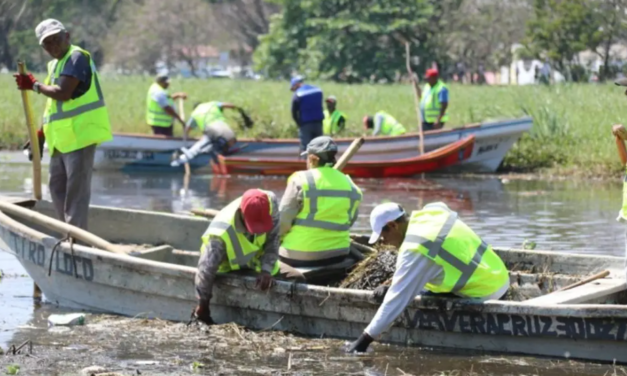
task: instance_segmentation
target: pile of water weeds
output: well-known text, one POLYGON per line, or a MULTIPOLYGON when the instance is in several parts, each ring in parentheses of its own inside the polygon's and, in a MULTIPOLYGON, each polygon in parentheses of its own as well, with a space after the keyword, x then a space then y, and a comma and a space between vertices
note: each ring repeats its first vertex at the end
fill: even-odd
POLYGON ((372 253, 358 264, 345 279, 341 282, 340 287, 352 289, 373 290, 382 284, 390 280, 394 274, 397 256, 397 252, 396 248, 387 246, 377 246, 377 253, 372 253))

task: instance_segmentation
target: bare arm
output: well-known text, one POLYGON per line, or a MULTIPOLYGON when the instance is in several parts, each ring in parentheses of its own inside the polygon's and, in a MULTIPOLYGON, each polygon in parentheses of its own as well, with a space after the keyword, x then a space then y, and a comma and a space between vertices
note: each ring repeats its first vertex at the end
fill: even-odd
POLYGON ((167 107, 163 107, 163 109, 166 113, 174 118, 181 123, 184 129, 185 129, 186 125, 185 122, 174 109, 170 106, 165 106, 167 107))
POLYGON ((226 102, 222 102, 221 104, 221 108, 226 109, 237 109, 238 107, 231 103, 226 102))
POLYGON ((45 96, 53 99, 59 101, 69 101, 74 91, 80 82, 78 78, 67 76, 59 76, 58 85, 48 85, 40 84, 40 93, 45 96))
POLYGON ((437 119, 437 123, 441 123, 441 120, 442 118, 445 114, 448 106, 448 102, 442 102, 441 104, 441 108, 440 113, 437 119))

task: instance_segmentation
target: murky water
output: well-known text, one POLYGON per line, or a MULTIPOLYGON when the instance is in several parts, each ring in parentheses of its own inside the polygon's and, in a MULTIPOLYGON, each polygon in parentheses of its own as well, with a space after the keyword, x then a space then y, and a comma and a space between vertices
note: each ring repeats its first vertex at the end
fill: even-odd
MULTIPOLYGON (((0 348, 32 338, 35 342, 34 357, 12 356, 0 357, 0 374, 8 363, 22 364, 21 374, 61 374, 95 364, 105 365, 124 374, 135 374, 136 369, 146 374, 187 374, 195 372, 206 374, 271 374, 440 375, 482 375, 487 374, 536 375, 598 375, 627 374, 622 368, 574 362, 515 357, 474 355, 380 345, 375 345, 376 352, 365 356, 345 356, 340 349, 343 341, 275 338, 259 342, 257 334, 243 333, 247 340, 233 353, 214 347, 227 338, 212 332, 212 341, 179 325, 166 324, 164 337, 145 335, 146 331, 160 332, 149 324, 147 328, 134 330, 136 321, 90 314, 87 325, 64 332, 46 330, 46 316, 60 309, 46 305, 35 307, 32 298, 32 282, 16 260, 0 251, 0 268, 5 276, 0 281, 0 348), (289 351, 294 342, 303 349, 325 348, 325 351, 289 351), (201 361, 206 366, 193 372, 190 364, 201 361), (104 319, 115 323, 102 326, 104 319)), ((424 179, 384 179, 357 181, 365 195, 355 232, 368 232, 368 216, 373 206, 386 200, 399 202, 409 211, 430 202, 443 201, 460 213, 461 218, 493 245, 519 247, 525 240, 536 242, 536 248, 572 252, 588 252, 623 256, 625 227, 615 221, 621 198, 620 181, 608 183, 593 182, 502 180, 498 178, 468 179, 437 177, 424 179)), ((187 185, 181 175, 101 173, 94 175, 92 204, 175 212, 204 207, 220 208, 250 188, 257 187, 274 191, 280 196, 285 186, 285 178, 272 178, 192 176, 187 185)), ((0 195, 30 193, 29 167, 0 165, 0 195)), ((45 185, 44 198, 50 198, 45 185)))

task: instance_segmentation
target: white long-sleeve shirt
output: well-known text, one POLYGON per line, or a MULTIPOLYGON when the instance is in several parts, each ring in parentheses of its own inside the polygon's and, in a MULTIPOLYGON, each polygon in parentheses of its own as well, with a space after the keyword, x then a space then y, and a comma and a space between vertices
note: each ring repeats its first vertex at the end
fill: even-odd
MULTIPOLYGON (((425 256, 417 252, 404 251, 399 253, 396 264, 396 268, 391 285, 384 299, 375 316, 364 331, 373 338, 376 338, 389 328, 396 319, 413 299, 423 291, 426 284, 431 283, 437 285, 443 282, 444 272, 443 268, 425 256)), ((495 299, 500 299, 507 291, 509 287, 509 279, 498 291, 487 297, 478 299, 484 301, 495 299)), ((442 203, 433 203, 425 206, 425 208, 436 206, 444 207, 448 210, 451 210, 442 203)))

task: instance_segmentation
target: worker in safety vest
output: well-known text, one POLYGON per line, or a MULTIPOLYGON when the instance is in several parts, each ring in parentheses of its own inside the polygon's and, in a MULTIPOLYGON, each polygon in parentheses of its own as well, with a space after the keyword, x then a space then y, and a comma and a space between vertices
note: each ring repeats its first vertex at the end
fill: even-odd
POLYGON ((255 189, 249 189, 239 198, 233 201, 220 211, 212 221, 202 238, 201 254, 195 279, 195 284, 198 302, 194 314, 195 318, 208 324, 213 324, 210 312, 209 303, 212 297, 213 284, 217 273, 226 273, 242 270, 248 270, 257 275, 257 287, 263 290, 269 289, 273 283, 273 276, 279 275, 283 278, 289 279, 293 278, 304 279, 303 275, 287 265, 282 264, 278 261, 279 233, 279 214, 276 196, 272 192, 255 189))
POLYGON ((372 136, 399 136, 406 133, 405 127, 389 114, 383 111, 379 111, 373 116, 365 116, 363 120, 364 127, 365 131, 372 130, 372 136))
POLYGON ((298 126, 301 146, 301 150, 304 150, 311 140, 319 136, 323 136, 323 122, 324 118, 323 105, 323 93, 321 89, 315 86, 303 83, 303 77, 298 76, 291 79, 291 90, 294 94, 292 100, 291 110, 293 119, 298 126))
POLYGON ((146 123, 151 126, 155 135, 173 136, 173 120, 176 119, 185 129, 185 122, 175 110, 174 100, 181 98, 185 99, 188 96, 184 93, 175 93, 170 95, 167 90, 170 84, 170 79, 168 75, 162 73, 156 76, 155 82, 149 88, 146 99, 146 123))
POLYGON ((294 173, 290 177, 280 205, 282 242, 279 251, 281 261, 295 267, 318 266, 331 264, 341 261, 350 253, 350 228, 357 218, 362 196, 361 190, 352 181, 349 176, 333 168, 338 147, 328 135, 315 138, 309 143, 303 156, 307 156, 307 170, 294 173))
POLYGON ((173 167, 181 165, 190 161, 200 153, 212 153, 213 157, 216 154, 225 154, 228 150, 234 146, 237 141, 235 134, 228 124, 223 112, 225 108, 239 110, 239 108, 231 103, 213 101, 204 103, 196 103, 193 111, 188 120, 185 132, 187 135, 193 129, 199 128, 203 134, 199 140, 189 149, 182 147, 180 156, 175 160, 170 163, 173 167))
POLYGON ((77 227, 87 229, 93 165, 96 146, 101 143, 112 139, 109 119, 97 71, 90 53, 77 46, 71 44, 70 35, 62 23, 54 19, 48 19, 41 22, 35 30, 39 43, 48 54, 55 59, 48 63, 48 74, 43 84, 36 80, 31 73, 15 75, 19 90, 30 90, 47 97, 43 120, 43 128, 38 131, 40 151, 45 140, 51 153, 49 168, 49 190, 58 218, 77 227))
POLYGON ((443 128, 448 119, 447 111, 449 99, 448 87, 439 79, 439 74, 437 69, 428 69, 425 74, 425 78, 427 82, 419 94, 421 98, 420 103, 420 108, 423 120, 422 125, 424 131, 443 128))
POLYGON ((323 130, 323 134, 331 136, 336 135, 342 131, 345 127, 346 122, 347 118, 344 113, 336 109, 337 101, 335 96, 331 95, 325 100, 327 108, 324 112, 323 130))
POLYGON ((393 203, 380 204, 374 208, 370 216, 370 221, 373 232, 368 243, 372 244, 380 240, 399 249, 395 272, 390 287, 380 286, 372 293, 376 301, 383 301, 372 321, 359 338, 349 346, 348 351, 364 352, 372 341, 380 336, 396 319, 423 289, 427 290, 426 294, 449 294, 478 301, 497 300, 505 295, 509 287, 509 274, 503 262, 490 246, 458 218, 458 214, 450 209, 442 202, 427 204, 422 210, 412 212, 409 217, 400 205, 393 203))

